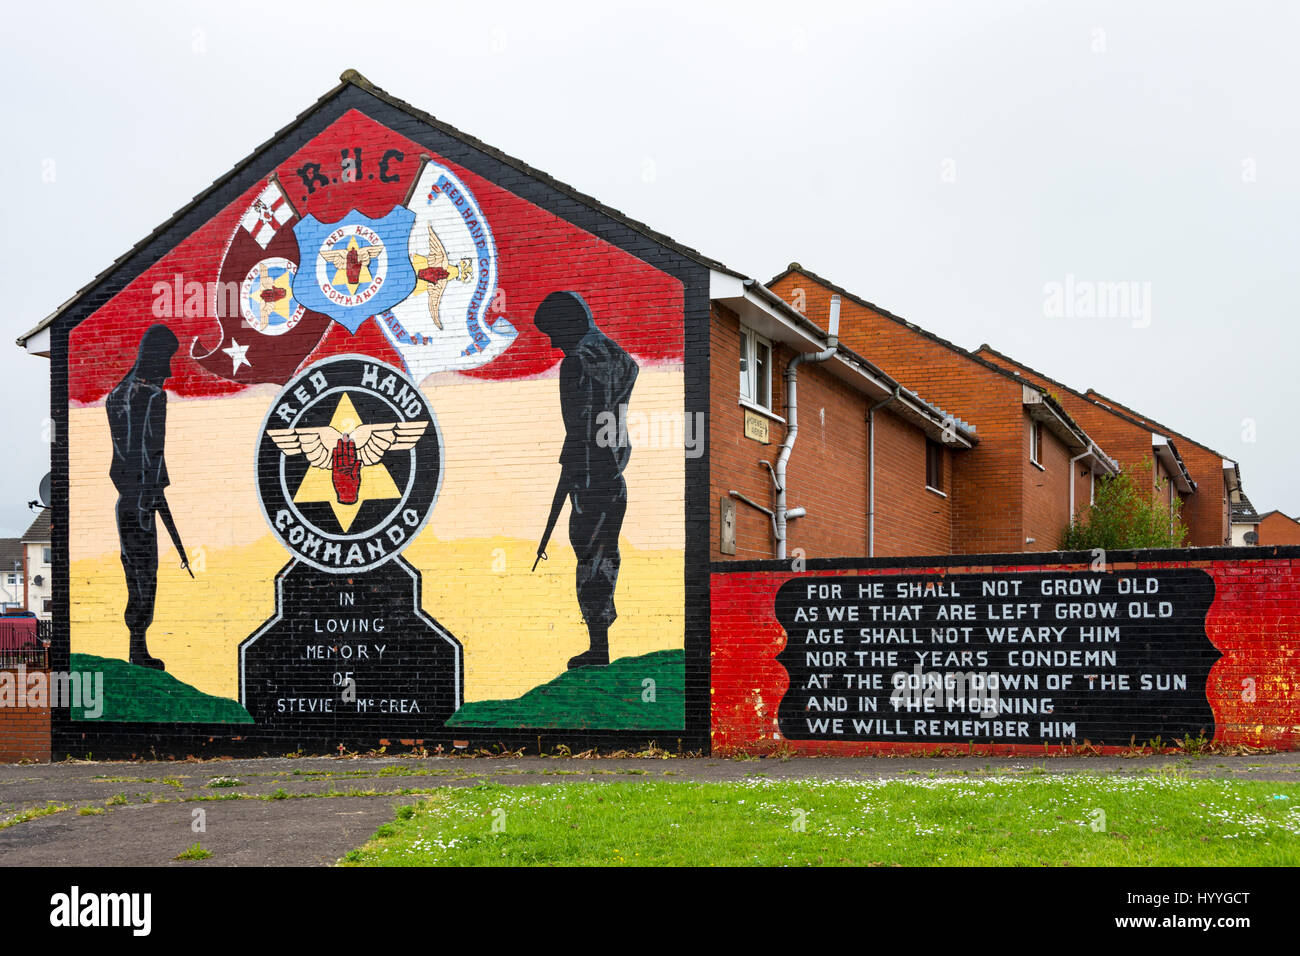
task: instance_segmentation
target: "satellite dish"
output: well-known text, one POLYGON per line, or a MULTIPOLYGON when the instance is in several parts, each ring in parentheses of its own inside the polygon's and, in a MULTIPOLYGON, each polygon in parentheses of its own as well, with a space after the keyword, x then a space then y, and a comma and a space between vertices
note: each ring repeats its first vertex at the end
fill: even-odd
POLYGON ((1257 532, 1251 531, 1244 534, 1244 540, 1247 545, 1258 545, 1258 536, 1257 532))
POLYGON ((48 472, 40 481, 38 492, 38 496, 41 503, 44 507, 51 507, 51 473, 48 472))
POLYGON ((33 578, 33 584, 37 587, 41 587, 43 584, 43 577, 40 575, 35 575, 33 578))

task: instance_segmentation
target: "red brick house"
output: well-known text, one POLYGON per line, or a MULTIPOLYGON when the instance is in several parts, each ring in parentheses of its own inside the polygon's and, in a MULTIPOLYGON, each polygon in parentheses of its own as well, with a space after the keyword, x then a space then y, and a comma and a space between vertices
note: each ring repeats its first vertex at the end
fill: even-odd
POLYGON ((867 355, 885 372, 973 426, 981 441, 975 449, 954 457, 949 498, 952 510, 952 553, 984 553, 1055 550, 1072 515, 1089 501, 1094 475, 1115 473, 1119 466, 1048 391, 869 302, 794 263, 769 284, 772 290, 822 328, 828 321, 832 295, 841 296, 843 313, 840 338, 848 347, 867 355))
POLYGON ((796 370, 798 435, 792 438, 789 369, 795 356, 823 352, 829 343, 825 332, 757 282, 714 271, 711 284, 710 345, 710 470, 712 499, 718 503, 711 518, 711 560, 738 560, 780 557, 907 556, 950 553, 953 546, 953 474, 959 460, 978 444, 974 429, 911 391, 841 340, 834 355, 821 362, 802 362, 796 370), (785 509, 804 513, 781 524, 777 502, 779 461, 786 442, 790 442, 785 509))
POLYGON ((1275 510, 1260 516, 1258 531, 1259 545, 1295 545, 1300 544, 1300 521, 1290 517, 1279 511, 1275 510))
MULTIPOLYGON (((1211 516, 1207 525, 1200 502, 1205 496, 1193 501, 1200 487, 1189 471, 1179 445, 1170 433, 1116 407, 1098 402, 986 345, 982 345, 975 354, 1050 392, 1075 419, 1113 455, 1122 467, 1150 468, 1152 493, 1162 495, 1171 505, 1176 497, 1182 504, 1182 513, 1189 528, 1188 544, 1198 543, 1218 533, 1217 518, 1211 516), (1198 522, 1193 532, 1192 520, 1198 522)), ((1222 484, 1220 476, 1212 476, 1211 488, 1215 490, 1222 484)), ((1221 544, 1220 539, 1205 543, 1221 544)))
POLYGON ((1230 496, 1242 483, 1238 464, 1215 450, 1142 414, 1090 388, 1084 395, 1091 401, 1130 416, 1179 441, 1188 473, 1198 486, 1198 494, 1191 497, 1183 518, 1189 529, 1188 544, 1192 546, 1222 546, 1230 543, 1230 496))

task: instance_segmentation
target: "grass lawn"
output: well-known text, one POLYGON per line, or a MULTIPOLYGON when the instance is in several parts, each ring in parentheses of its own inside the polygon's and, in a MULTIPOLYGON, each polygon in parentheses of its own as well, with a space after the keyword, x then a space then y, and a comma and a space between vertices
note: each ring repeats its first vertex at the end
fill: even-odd
POLYGON ((1191 779, 1155 773, 1144 777, 1026 775, 879 781, 837 780, 778 781, 757 777, 740 782, 706 783, 655 781, 446 788, 404 808, 366 844, 345 856, 343 865, 414 866, 503 865, 1076 865, 1300 865, 1300 786, 1270 782, 1191 779))

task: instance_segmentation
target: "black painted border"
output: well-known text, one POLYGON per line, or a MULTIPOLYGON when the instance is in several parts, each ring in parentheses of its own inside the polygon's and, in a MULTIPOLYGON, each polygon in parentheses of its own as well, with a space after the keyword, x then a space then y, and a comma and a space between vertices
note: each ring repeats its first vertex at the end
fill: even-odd
MULTIPOLYGON (((465 740, 469 750, 497 745, 546 751, 562 744, 572 749, 638 749, 652 741, 669 750, 709 751, 710 621, 708 416, 709 406, 709 268, 699 261, 535 177, 489 151, 452 134, 355 85, 346 84, 303 115, 224 178, 184 212, 139 245, 57 317, 51 327, 52 513, 54 635, 50 655, 51 669, 67 671, 70 664, 70 624, 68 386, 70 332, 178 244, 344 114, 353 109, 581 229, 677 278, 684 286, 685 412, 702 414, 706 429, 700 457, 686 459, 685 488, 684 620, 685 698, 684 727, 633 731, 589 729, 439 729, 420 739, 429 748, 465 740)), ((69 707, 52 710, 52 755, 167 756, 304 752, 327 753, 341 745, 353 751, 378 747, 378 739, 345 740, 263 733, 244 725, 181 723, 93 723, 71 720, 69 707)))
MULTIPOLYGON (((802 571, 794 570, 791 562, 774 560, 716 561, 710 563, 710 573, 783 572, 793 577, 805 572, 866 569, 1013 567, 1034 567, 1042 565, 1090 565, 1095 557, 1093 551, 1056 551, 989 554, 963 554, 877 558, 861 557, 846 557, 805 559, 802 571)), ((1106 551, 1106 565, 1137 563, 1185 564, 1206 561, 1261 561, 1281 559, 1300 560, 1300 545, 1127 550, 1106 551)))

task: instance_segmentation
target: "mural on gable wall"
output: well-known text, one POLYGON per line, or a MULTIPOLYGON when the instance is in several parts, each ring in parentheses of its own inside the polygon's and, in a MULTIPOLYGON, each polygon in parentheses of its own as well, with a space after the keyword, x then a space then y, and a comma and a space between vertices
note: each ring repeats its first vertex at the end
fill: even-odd
POLYGON ((72 330, 69 343, 69 618, 73 665, 106 671, 105 720, 242 724, 308 734, 429 734, 442 727, 669 730, 683 728, 685 461, 680 444, 643 442, 611 420, 685 418, 682 282, 353 110, 339 118, 72 330), (568 535, 552 533, 567 508, 568 535))

